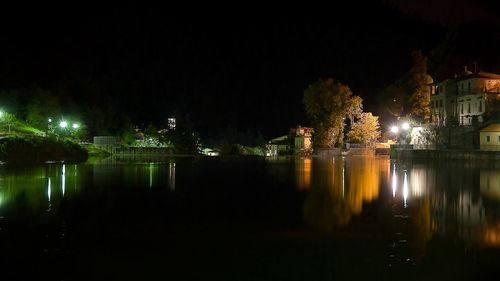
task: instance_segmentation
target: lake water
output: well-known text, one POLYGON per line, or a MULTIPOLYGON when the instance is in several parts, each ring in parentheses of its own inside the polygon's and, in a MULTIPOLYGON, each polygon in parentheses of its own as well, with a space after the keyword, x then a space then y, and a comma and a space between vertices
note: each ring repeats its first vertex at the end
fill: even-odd
POLYGON ((108 159, 79 165, 55 164, 22 167, 0 166, 0 280, 25 280, 31 276, 56 280, 364 280, 463 280, 494 278, 500 274, 500 170, 498 163, 421 163, 399 162, 386 158, 349 156, 325 159, 315 158, 262 159, 246 158, 208 158, 108 159))

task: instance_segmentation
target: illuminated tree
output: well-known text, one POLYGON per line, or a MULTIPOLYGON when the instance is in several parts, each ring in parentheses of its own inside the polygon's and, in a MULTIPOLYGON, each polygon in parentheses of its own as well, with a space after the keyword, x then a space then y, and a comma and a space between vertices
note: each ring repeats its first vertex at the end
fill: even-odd
POLYGON ((413 64, 409 71, 402 77, 385 88, 379 95, 379 100, 380 106, 392 116, 397 117, 406 116, 410 115, 416 120, 421 122, 426 120, 430 113, 430 90, 429 85, 433 82, 432 77, 427 74, 427 59, 419 50, 412 53, 413 64))
POLYGON ((411 105, 410 115, 413 117, 422 121, 426 120, 430 114, 430 90, 429 86, 433 81, 432 77, 427 74, 427 58, 419 51, 413 51, 412 54, 413 61, 413 65, 409 72, 409 78, 408 83, 410 91, 409 101, 411 105))
POLYGON ((379 125, 378 116, 374 116, 369 112, 367 113, 362 113, 359 120, 351 126, 351 130, 349 131, 347 135, 350 142, 364 144, 372 145, 374 143, 379 139, 381 134, 379 125))
POLYGON ((321 79, 310 85, 304 92, 303 100, 306 112, 312 123, 315 130, 315 146, 322 148, 330 148, 336 145, 341 145, 343 141, 343 132, 345 125, 345 119, 346 117, 352 120, 361 113, 362 101, 360 97, 353 95, 349 87, 340 83, 340 82, 330 78, 325 80, 321 79))

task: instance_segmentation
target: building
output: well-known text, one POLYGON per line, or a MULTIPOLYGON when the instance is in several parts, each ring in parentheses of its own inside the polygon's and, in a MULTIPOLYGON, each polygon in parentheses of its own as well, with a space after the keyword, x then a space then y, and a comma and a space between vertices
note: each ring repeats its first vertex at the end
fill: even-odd
POLYGON ((313 144, 312 140, 313 128, 307 127, 301 127, 300 125, 295 128, 291 128, 291 133, 294 137, 294 150, 296 155, 308 155, 312 154, 313 150, 313 144))
POLYGON ((285 155, 290 154, 291 150, 291 143, 289 137, 290 136, 284 135, 270 140, 266 146, 267 148, 266 156, 273 157, 275 157, 279 155, 285 155))
POLYGON ((280 136, 269 141, 267 145, 267 150, 266 155, 272 157, 280 155, 311 155, 313 151, 313 143, 312 139, 313 129, 309 127, 303 127, 299 125, 299 126, 290 129, 289 135, 280 136))
POLYGON ((438 83, 431 84, 430 119, 432 124, 439 126, 443 126, 448 124, 471 125, 484 122, 484 114, 490 112, 497 111, 500 100, 500 75, 481 71, 471 72, 466 69, 462 75, 457 75, 452 79, 448 79, 438 83))
POLYGON ((500 151, 500 124, 496 123, 488 126, 480 130, 479 131, 480 139, 479 144, 480 142, 480 150, 496 151, 500 151))

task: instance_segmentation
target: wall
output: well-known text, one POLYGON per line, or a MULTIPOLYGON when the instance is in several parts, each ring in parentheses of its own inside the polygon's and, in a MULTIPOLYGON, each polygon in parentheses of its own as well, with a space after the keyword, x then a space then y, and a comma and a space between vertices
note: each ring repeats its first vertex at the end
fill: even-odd
POLYGON ((480 148, 481 150, 494 151, 500 151, 500 132, 480 132, 480 148), (490 141, 488 143, 487 139, 488 135, 490 137, 490 141))

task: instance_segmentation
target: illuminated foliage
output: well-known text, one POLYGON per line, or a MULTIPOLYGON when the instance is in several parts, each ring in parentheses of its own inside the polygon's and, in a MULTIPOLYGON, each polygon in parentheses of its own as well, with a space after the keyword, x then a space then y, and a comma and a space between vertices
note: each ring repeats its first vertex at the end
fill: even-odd
POLYGON ((325 80, 321 79, 310 85, 304 92, 303 100, 306 112, 313 125, 315 133, 315 146, 322 148, 331 148, 337 145, 341 145, 343 141, 343 132, 345 125, 345 117, 352 119, 361 113, 362 105, 362 98, 353 95, 349 87, 340 83, 340 82, 330 78, 325 80))
POLYGON ((381 135, 379 123, 378 116, 374 116, 369 112, 367 113, 362 113, 359 120, 351 126, 351 130, 349 131, 347 135, 350 142, 355 143, 366 144, 370 145, 375 143, 379 139, 381 135))
POLYGON ((424 121, 430 114, 430 89, 428 85, 432 83, 433 81, 432 77, 427 74, 427 59, 420 51, 416 51, 412 53, 413 65, 409 72, 409 82, 410 93, 409 100, 411 105, 411 109, 410 113, 412 117, 419 119, 420 121, 424 121))

